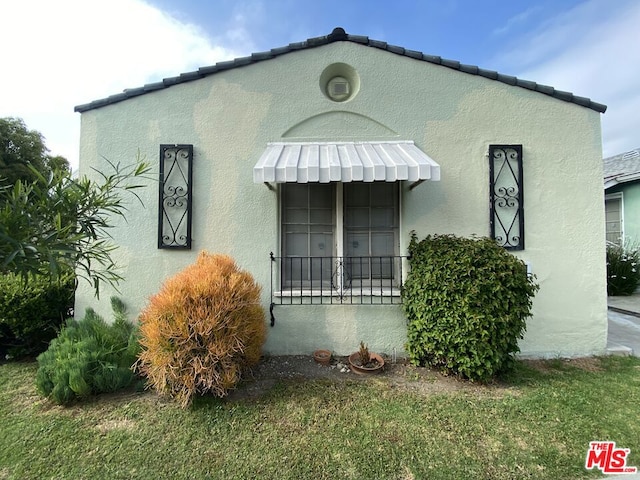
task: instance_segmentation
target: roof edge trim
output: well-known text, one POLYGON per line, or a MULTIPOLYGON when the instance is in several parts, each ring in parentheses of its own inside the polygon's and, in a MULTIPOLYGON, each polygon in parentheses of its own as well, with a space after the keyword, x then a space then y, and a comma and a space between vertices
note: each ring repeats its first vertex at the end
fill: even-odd
POLYGON ((460 62, 426 54, 418 51, 408 50, 402 47, 388 44, 382 41, 372 40, 365 36, 347 34, 343 28, 337 27, 328 35, 310 38, 302 42, 291 43, 287 46, 272 49, 267 52, 259 52, 232 60, 219 62, 214 65, 202 67, 195 71, 183 73, 175 77, 169 77, 157 82, 137 88, 128 89, 123 92, 87 103, 75 106, 74 111, 81 113, 113 104, 177 84, 196 80, 226 70, 260 62, 300 50, 321 46, 340 41, 345 41, 367 46, 428 63, 438 65, 472 75, 479 76, 492 80, 533 91, 564 101, 594 110, 599 113, 605 113, 607 106, 585 97, 576 96, 569 92, 560 91, 549 86, 484 69, 471 65, 460 64, 460 62))

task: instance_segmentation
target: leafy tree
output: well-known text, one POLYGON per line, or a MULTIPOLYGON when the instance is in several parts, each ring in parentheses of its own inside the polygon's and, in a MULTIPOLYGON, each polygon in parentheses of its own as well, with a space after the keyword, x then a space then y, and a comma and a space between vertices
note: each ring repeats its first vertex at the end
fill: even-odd
POLYGON ((114 216, 125 218, 126 206, 122 193, 129 192, 139 199, 135 190, 144 186, 138 182, 151 170, 138 154, 137 163, 126 166, 109 162, 112 173, 97 172, 101 178, 97 181, 86 178, 74 179, 70 171, 65 169, 56 169, 46 176, 32 166, 28 167, 36 180, 30 183, 19 180, 14 185, 6 185, 0 188, 0 272, 11 272, 27 278, 31 275, 46 274, 55 279, 70 269, 75 270, 78 276, 90 282, 98 296, 101 281, 115 286, 122 278, 117 272, 111 254, 116 247, 110 240, 109 230, 113 225, 114 216))
POLYGON ((54 169, 69 170, 69 162, 63 157, 49 155, 42 136, 39 132, 28 129, 22 119, 9 117, 0 119, 0 184, 15 184, 18 180, 29 182, 37 180, 34 170, 47 177, 54 169))
POLYGON ((61 156, 47 156, 46 163, 49 172, 52 172, 56 170, 72 170, 67 159, 61 156))

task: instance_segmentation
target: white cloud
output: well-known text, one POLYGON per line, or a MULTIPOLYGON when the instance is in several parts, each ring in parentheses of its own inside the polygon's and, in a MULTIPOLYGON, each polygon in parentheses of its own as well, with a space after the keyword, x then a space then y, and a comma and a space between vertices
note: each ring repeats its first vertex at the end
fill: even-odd
POLYGON ((504 35, 510 32, 514 29, 518 27, 528 20, 535 14, 540 11, 540 7, 530 7, 524 11, 508 19, 503 26, 495 28, 492 32, 492 34, 497 36, 504 35))
POLYGON ((248 53, 257 51, 252 31, 259 31, 264 29, 264 23, 269 17, 269 13, 261 1, 254 0, 247 2, 239 2, 234 4, 233 11, 226 23, 222 34, 223 42, 235 45, 243 51, 248 53))
POLYGON ((72 112, 75 106, 170 76, 245 54, 212 43, 198 27, 177 20, 140 0, 112 0, 108 2, 93 0, 22 0, 18 2, 1 2, 0 17, 4 19, 0 33, 0 56, 3 62, 3 73, 0 77, 0 116, 23 117, 29 128, 40 131, 45 137, 52 154, 65 156, 76 167, 78 159, 79 127, 79 114, 72 112))
POLYGON ((613 2, 598 0, 590 0, 565 13, 555 17, 513 46, 501 59, 501 63, 509 65, 508 69, 519 77, 545 84, 583 96, 608 106, 607 112, 602 116, 604 157, 637 148, 640 144, 640 90, 639 86, 640 70, 640 3, 635 1, 613 2))

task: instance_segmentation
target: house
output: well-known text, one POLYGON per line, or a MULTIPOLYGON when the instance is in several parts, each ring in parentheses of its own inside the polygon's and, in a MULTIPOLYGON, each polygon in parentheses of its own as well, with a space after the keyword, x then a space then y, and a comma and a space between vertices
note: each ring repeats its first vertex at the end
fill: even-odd
POLYGON ((640 241, 640 148, 604 159, 603 164, 604 175, 606 230, 607 241, 617 243, 624 241, 626 244, 635 245, 640 241))
MULTIPOLYGON (((402 355, 407 325, 401 307, 400 289, 408 268, 406 253, 412 230, 421 238, 431 234, 492 236, 526 263, 541 285, 521 348, 523 356, 573 356, 604 353, 606 344, 606 287, 600 115, 606 106, 554 88, 381 42, 335 29, 328 35, 203 68, 76 107, 81 114, 80 173, 88 175, 107 168, 105 158, 115 161, 133 160, 138 150, 155 164, 161 179, 140 193, 146 208, 132 201, 127 221, 118 223, 112 238, 119 247, 114 256, 126 281, 120 284, 121 296, 133 312, 139 312, 166 279, 194 261, 200 250, 229 254, 262 285, 262 301, 272 324, 264 351, 270 354, 306 354, 323 347, 340 354, 352 353, 362 339, 375 351, 402 355)), ((108 287, 97 301, 90 286, 81 283, 75 300, 78 312, 90 306, 108 316, 108 287)))

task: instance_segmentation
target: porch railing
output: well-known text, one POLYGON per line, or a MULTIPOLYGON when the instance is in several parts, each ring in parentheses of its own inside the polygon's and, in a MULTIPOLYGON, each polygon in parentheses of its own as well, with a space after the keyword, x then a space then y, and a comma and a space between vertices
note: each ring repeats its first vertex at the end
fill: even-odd
POLYGON ((319 304, 401 304, 400 294, 403 280, 403 262, 408 258, 404 256, 338 257, 318 257, 314 256, 304 257, 295 256, 279 257, 271 253, 271 293, 272 305, 319 304))

